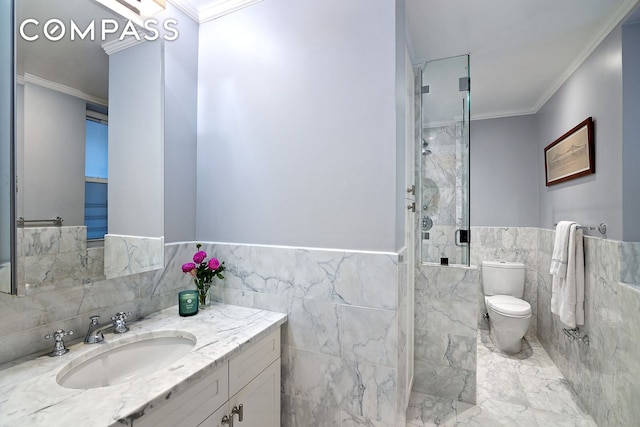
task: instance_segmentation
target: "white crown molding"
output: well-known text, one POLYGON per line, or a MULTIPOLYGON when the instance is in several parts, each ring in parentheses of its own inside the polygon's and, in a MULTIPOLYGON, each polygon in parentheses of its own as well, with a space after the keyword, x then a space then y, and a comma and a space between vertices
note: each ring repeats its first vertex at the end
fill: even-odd
POLYGON ((616 10, 594 34, 594 36, 589 44, 569 67, 565 71, 543 94, 533 106, 534 113, 537 113, 540 109, 592 53, 611 31, 627 17, 634 7, 638 4, 639 0, 625 0, 616 10))
MULTIPOLYGON (((262 1, 263 0, 207 0, 205 5, 198 6, 191 0, 166 0, 171 4, 184 13, 189 17, 199 24, 207 22, 262 1)), ((202 0, 199 2, 203 4, 202 0)))
POLYGON ((525 110, 520 110, 506 111, 498 112, 500 111, 478 114, 474 114, 472 110, 470 117, 471 121, 493 119, 510 117, 519 116, 532 115, 537 112, 531 109, 527 109, 525 110))
POLYGON ((200 23, 207 22, 236 11, 262 1, 263 0, 217 0, 217 1, 201 9, 200 10, 200 23))
POLYGON ((109 42, 103 43, 101 46, 107 55, 110 55, 121 51, 133 46, 144 43, 146 40, 142 35, 139 39, 132 36, 129 36, 122 40, 117 39, 109 42))
POLYGON ((107 106, 108 104, 108 100, 103 98, 88 94, 77 89, 30 74, 25 72, 24 76, 18 76, 17 80, 19 84, 29 83, 62 93, 96 104, 107 106))
POLYGON ((199 12, 198 7, 194 5, 191 1, 187 0, 167 0, 167 2, 171 4, 190 18, 197 23, 200 23, 199 12))

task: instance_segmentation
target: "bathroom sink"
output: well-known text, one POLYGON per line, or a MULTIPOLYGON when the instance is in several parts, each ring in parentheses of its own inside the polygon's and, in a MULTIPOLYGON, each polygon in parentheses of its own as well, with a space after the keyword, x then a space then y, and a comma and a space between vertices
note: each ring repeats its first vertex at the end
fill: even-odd
POLYGON ((194 335, 183 331, 153 331, 139 334, 124 338, 114 343, 98 344, 99 348, 78 357, 61 369, 56 379, 60 386, 73 389, 84 389, 104 387, 124 383, 156 371, 170 365, 190 352, 196 344, 196 339, 194 335))

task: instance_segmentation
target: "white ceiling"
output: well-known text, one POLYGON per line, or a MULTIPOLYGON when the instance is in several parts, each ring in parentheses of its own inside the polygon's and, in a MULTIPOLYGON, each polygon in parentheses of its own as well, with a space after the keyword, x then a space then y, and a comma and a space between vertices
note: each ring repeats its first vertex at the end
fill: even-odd
MULTIPOLYGON (((406 0, 409 43, 415 64, 422 64, 426 61, 469 53, 472 95, 472 119, 535 113, 607 34, 620 22, 627 17, 639 0, 406 0)), ((73 87, 72 79, 79 79, 86 84, 80 89, 92 95, 106 98, 106 82, 97 89, 90 89, 91 75, 104 82, 109 60, 102 50, 96 46, 93 54, 85 50, 76 58, 78 43, 74 43, 74 52, 65 48, 62 43, 40 43, 29 43, 30 54, 21 58, 19 70, 73 87), (51 73, 59 66, 64 66, 62 81, 51 73), (49 56, 51 62, 42 61, 49 56), (53 51, 53 47, 64 51, 53 51)), ((44 18, 59 15, 62 9, 73 11, 75 20, 79 23, 88 16, 94 18, 105 15, 106 11, 91 0, 18 0, 19 11, 23 16, 44 18)), ((205 22, 223 11, 254 3, 258 0, 167 0, 197 21, 205 22)), ((635 17, 640 17, 640 10, 636 10, 635 17)))
MULTIPOLYGON (((406 0, 408 32, 414 62, 421 65, 427 60, 439 59, 470 53, 472 117, 477 119, 535 113, 614 27, 627 17, 640 0, 406 0)), ((237 0, 167 0, 199 22, 211 19, 212 11, 237 0)), ((238 0, 239 3, 252 3, 256 0, 238 0)))
POLYGON ((470 62, 472 119, 535 113, 550 97, 608 33, 629 14, 639 0, 406 0, 408 31, 416 64, 423 64, 425 60, 433 60, 470 53, 470 62))

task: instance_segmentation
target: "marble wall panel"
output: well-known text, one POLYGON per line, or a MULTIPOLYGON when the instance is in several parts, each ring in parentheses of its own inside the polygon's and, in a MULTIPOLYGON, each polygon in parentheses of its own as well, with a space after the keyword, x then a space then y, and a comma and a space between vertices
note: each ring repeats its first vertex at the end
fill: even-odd
POLYGON ((406 284, 400 287, 399 280, 406 280, 406 274, 402 275, 397 254, 224 244, 206 244, 202 248, 226 263, 225 280, 214 289, 214 299, 228 303, 288 313, 288 321, 283 330, 283 416, 283 425, 294 425, 313 416, 319 417, 318 425, 330 425, 337 419, 353 425, 364 422, 368 425, 394 425, 404 414, 401 389, 405 366, 401 363, 406 335, 402 337, 402 319, 397 313, 406 296, 406 284))
POLYGON ((588 346, 580 341, 567 339, 562 330, 565 326, 550 312, 551 280, 548 270, 553 246, 554 230, 538 230, 538 337, 551 357, 599 426, 634 425, 640 417, 637 402, 640 398, 640 389, 635 378, 640 370, 640 363, 638 359, 640 334, 635 326, 640 323, 640 290, 636 283, 622 283, 636 280, 634 263, 638 244, 614 241, 590 236, 584 236, 585 260, 585 325, 580 327, 582 333, 588 335, 590 341, 588 346))
MULTIPOLYGON (((538 284, 538 229, 522 227, 471 227, 471 264, 481 268, 482 261, 496 261, 517 262, 525 264, 525 286, 524 299, 532 306, 532 317, 527 334, 535 335, 537 330, 538 284)), ((477 319, 479 327, 487 329, 488 325, 481 315, 487 312, 482 291, 478 299, 479 310, 477 319)))
POLYGON ((415 368, 413 389, 418 392, 439 397, 454 399, 469 403, 476 403, 476 363, 478 294, 480 290, 478 268, 449 267, 426 265, 419 265, 416 272, 415 307, 415 349, 414 358, 415 368))
POLYGON ((417 155, 417 170, 420 193, 419 200, 421 214, 417 226, 422 262, 439 263, 442 257, 449 258, 449 264, 466 264, 466 249, 455 245, 455 230, 463 227, 468 197, 468 189, 466 184, 468 176, 466 161, 468 151, 463 142, 461 124, 453 124, 423 129, 423 142, 429 145, 425 148, 430 151, 424 155, 421 143, 417 155), (428 216, 433 222, 433 228, 429 231, 429 239, 422 232, 421 220, 423 216, 428 216))
POLYGON ((105 261, 104 269, 107 278, 113 278, 160 269, 164 267, 164 237, 127 236, 121 235, 107 234, 104 239, 105 261))
POLYGON ((86 233, 86 226, 53 226, 51 227, 32 227, 18 228, 17 233, 18 238, 17 251, 18 255, 17 268, 17 281, 19 294, 24 294, 49 290, 55 287, 69 286, 92 280, 100 280, 104 278, 104 250, 100 248, 87 248, 86 233))
POLYGON ((636 242, 623 242, 620 246, 620 281, 629 284, 640 284, 640 243, 636 242))

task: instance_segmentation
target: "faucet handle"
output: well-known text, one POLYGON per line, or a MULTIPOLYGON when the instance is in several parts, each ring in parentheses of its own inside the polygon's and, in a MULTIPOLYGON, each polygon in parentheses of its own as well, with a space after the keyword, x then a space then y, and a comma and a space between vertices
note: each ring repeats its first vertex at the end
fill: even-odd
POLYGON ((54 349, 51 353, 47 354, 52 357, 55 356, 61 356, 69 351, 64 344, 63 337, 69 335, 73 335, 73 331, 65 331, 60 329, 52 333, 45 335, 45 339, 55 338, 54 349))
POLYGON ((99 315, 93 315, 89 317, 91 326, 92 325, 99 325, 99 315))
POLYGON ((119 312, 114 315, 111 319, 114 323, 115 326, 114 333, 119 334, 126 333, 129 329, 126 323, 127 317, 133 315, 131 311, 127 313, 123 312, 119 312))

